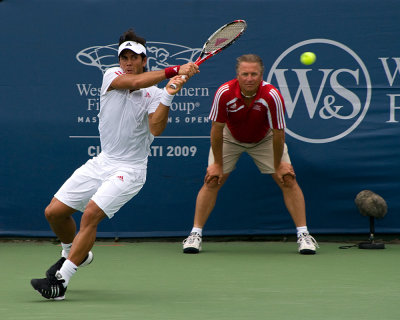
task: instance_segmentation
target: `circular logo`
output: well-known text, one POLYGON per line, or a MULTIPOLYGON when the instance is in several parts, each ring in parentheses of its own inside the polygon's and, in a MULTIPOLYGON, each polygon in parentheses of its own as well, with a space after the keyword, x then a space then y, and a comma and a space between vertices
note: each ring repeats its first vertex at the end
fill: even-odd
POLYGON ((365 65, 358 55, 348 47, 338 42, 327 39, 310 39, 298 43, 285 50, 274 63, 268 74, 267 81, 275 85, 281 93, 285 101, 286 113, 287 134, 299 140, 310 143, 326 143, 338 140, 344 137, 354 130, 363 120, 369 108, 371 97, 371 83, 369 74, 365 65), (317 60, 312 65, 304 66, 299 59, 303 52, 314 52, 317 60))

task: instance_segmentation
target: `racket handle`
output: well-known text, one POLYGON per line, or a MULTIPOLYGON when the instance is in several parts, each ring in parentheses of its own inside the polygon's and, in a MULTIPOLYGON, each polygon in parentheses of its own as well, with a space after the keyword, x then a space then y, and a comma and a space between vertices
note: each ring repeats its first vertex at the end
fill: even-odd
MULTIPOLYGON (((177 87, 175 84, 171 84, 170 87, 174 89, 178 88, 177 87)), ((184 75, 180 76, 184 79, 186 78, 186 75, 184 75)))

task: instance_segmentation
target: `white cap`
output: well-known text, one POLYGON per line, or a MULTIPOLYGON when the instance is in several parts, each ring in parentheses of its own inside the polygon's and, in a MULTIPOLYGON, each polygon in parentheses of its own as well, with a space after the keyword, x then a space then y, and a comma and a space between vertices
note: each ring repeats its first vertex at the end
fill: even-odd
POLYGON ((119 47, 118 52, 118 56, 120 55, 123 50, 127 49, 132 51, 136 53, 137 54, 142 54, 146 55, 146 51, 145 47, 141 44, 134 41, 124 41, 119 47))

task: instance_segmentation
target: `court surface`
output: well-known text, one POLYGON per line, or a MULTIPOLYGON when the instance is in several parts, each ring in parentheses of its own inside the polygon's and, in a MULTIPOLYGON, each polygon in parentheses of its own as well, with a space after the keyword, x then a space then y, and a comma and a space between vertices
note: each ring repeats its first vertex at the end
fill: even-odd
POLYGON ((204 242, 203 244, 204 251, 197 255, 187 255, 182 253, 181 243, 175 242, 97 242, 93 250, 95 258, 92 264, 79 270, 71 280, 64 301, 52 301, 42 298, 30 285, 30 278, 43 277, 47 267, 58 259, 60 247, 49 242, 0 242, 0 319, 107 319, 172 320, 189 319, 193 320, 254 319, 333 319, 337 320, 400 319, 400 273, 399 269, 400 244, 387 244, 385 250, 339 249, 340 243, 320 243, 319 253, 311 257, 297 254, 295 242, 204 242))

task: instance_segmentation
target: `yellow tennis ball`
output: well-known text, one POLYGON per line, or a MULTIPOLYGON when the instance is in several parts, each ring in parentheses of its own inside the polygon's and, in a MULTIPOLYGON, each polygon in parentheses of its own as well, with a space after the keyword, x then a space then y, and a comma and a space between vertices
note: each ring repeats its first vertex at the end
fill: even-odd
POLYGON ((313 64, 316 60, 316 55, 312 52, 305 52, 301 54, 300 59, 301 63, 305 65, 309 65, 313 64))

